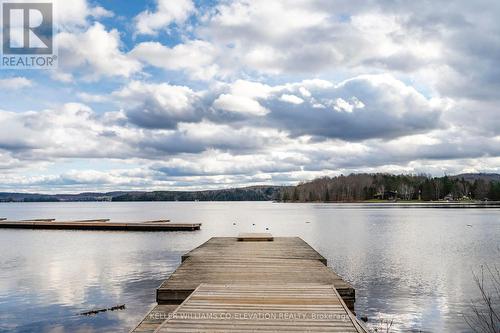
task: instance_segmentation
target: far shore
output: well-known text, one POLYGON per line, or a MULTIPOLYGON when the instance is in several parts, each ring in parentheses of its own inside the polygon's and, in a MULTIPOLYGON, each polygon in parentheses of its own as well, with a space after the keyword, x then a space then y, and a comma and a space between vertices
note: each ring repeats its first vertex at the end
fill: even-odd
POLYGON ((375 207, 420 207, 425 208, 429 207, 436 208, 500 208, 500 201, 438 201, 398 200, 380 200, 351 201, 290 201, 268 200, 125 200, 121 201, 101 200, 72 200, 46 201, 42 200, 18 201, 0 201, 0 204, 17 203, 89 203, 105 202, 114 203, 151 202, 175 202, 179 203, 200 202, 224 203, 239 202, 267 202, 293 204, 325 204, 348 205, 355 205, 375 207))

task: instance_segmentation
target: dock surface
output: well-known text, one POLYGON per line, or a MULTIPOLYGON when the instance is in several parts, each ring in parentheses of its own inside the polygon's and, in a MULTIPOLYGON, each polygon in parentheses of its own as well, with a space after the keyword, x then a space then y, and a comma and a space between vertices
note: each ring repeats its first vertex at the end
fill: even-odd
POLYGON ((172 332, 283 332, 365 332, 343 302, 333 286, 329 285, 301 284, 279 284, 223 285, 201 284, 172 314, 155 332, 161 333, 172 332))
POLYGON ((201 223, 172 223, 168 222, 158 223, 157 221, 135 222, 129 222, 125 223, 121 222, 106 222, 107 219, 97 220, 65 221, 55 221, 51 219, 39 220, 13 221, 8 221, 6 220, 0 221, 0 228, 21 229, 41 229, 64 230, 101 230, 124 231, 190 231, 199 230, 201 226, 201 223))
POLYGON ((182 262, 191 257, 195 257, 227 259, 255 258, 270 259, 298 259, 317 260, 326 265, 328 261, 316 251, 308 244, 299 237, 274 237, 273 241, 255 242, 238 241, 237 237, 214 237, 198 247, 182 256, 182 262))
POLYGON ((195 290, 201 283, 222 284, 249 284, 266 282, 270 284, 291 283, 313 283, 334 285, 350 308, 354 308, 354 291, 353 287, 336 274, 332 269, 326 266, 318 260, 290 259, 256 258, 251 257, 245 258, 232 258, 200 257, 195 256, 186 259, 183 263, 157 290, 157 303, 162 304, 179 304, 195 290))
POLYGON ((313 331, 344 332, 364 332, 351 311, 354 311, 355 289, 327 266, 327 260, 299 237, 266 237, 246 235, 243 240, 239 237, 215 237, 182 256, 182 263, 157 290, 157 305, 132 333, 207 331, 268 331, 279 332, 304 331, 304 327, 312 327, 313 331), (286 323, 288 319, 278 320, 272 324, 259 320, 255 321, 241 320, 236 317, 243 313, 269 313, 288 313, 292 310, 309 315, 320 312, 326 316, 321 320, 315 317, 298 323, 286 323), (193 318, 179 318, 178 314, 186 312, 194 314, 226 312, 232 310, 233 322, 221 322, 221 318, 214 320, 206 320, 197 315, 193 318), (172 306, 176 307, 174 312, 172 306))

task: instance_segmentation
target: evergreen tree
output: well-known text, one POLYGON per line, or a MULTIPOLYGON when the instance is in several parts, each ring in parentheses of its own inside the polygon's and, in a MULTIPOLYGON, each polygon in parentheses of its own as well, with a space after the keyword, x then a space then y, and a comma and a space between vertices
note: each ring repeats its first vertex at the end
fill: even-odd
POLYGON ((325 195, 325 202, 329 202, 330 201, 330 197, 328 188, 326 188, 325 195))
POLYGON ((488 199, 496 201, 500 201, 500 182, 492 182, 490 188, 490 190, 488 194, 488 199))

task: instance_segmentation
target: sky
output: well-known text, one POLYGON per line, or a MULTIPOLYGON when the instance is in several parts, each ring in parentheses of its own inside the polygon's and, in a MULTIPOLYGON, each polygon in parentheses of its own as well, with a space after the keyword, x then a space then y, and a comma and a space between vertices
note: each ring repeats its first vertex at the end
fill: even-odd
POLYGON ((0 70, 0 191, 59 193, 122 190, 192 190, 268 184, 293 184, 318 177, 362 172, 423 173, 438 176, 468 172, 500 172, 500 2, 496 0, 413 1, 393 0, 240 0, 228 1, 174 0, 128 1, 54 0, 57 12, 55 23, 59 67, 52 70, 0 70))

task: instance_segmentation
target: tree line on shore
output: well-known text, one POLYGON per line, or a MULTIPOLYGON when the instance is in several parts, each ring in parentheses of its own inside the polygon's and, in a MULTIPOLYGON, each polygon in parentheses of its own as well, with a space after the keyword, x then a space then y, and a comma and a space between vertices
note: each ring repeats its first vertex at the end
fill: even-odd
POLYGON ((0 202, 56 202, 79 201, 183 201, 280 201, 282 192, 287 187, 279 186, 252 186, 244 188, 234 188, 213 190, 195 191, 152 191, 148 192, 142 191, 122 191, 118 192, 96 193, 64 194, 55 194, 17 193, 0 193, 0 202))
POLYGON ((348 202, 374 200, 400 200, 409 201, 413 200, 430 201, 436 201, 440 200, 453 201, 461 200, 500 201, 500 179, 496 180, 499 176, 483 175, 479 174, 473 175, 433 177, 426 175, 402 175, 380 174, 353 174, 346 176, 342 175, 337 177, 322 177, 309 182, 301 183, 294 187, 286 188, 282 191, 281 201, 288 202, 348 202))
POLYGON ((455 176, 433 177, 426 175, 357 174, 352 174, 347 176, 327 177, 320 178, 293 186, 252 186, 248 187, 198 191, 129 191, 97 193, 63 194, 10 193, 0 193, 0 202, 96 201, 273 201, 296 202, 348 202, 374 200, 398 200, 409 201, 413 200, 430 201, 446 200, 451 201, 459 200, 500 201, 500 174, 466 174, 455 176))
POLYGON ((282 187, 276 186, 252 186, 254 187, 215 190, 197 191, 164 191, 146 192, 142 193, 136 192, 126 193, 112 198, 112 201, 262 201, 279 200, 281 196, 282 187))

